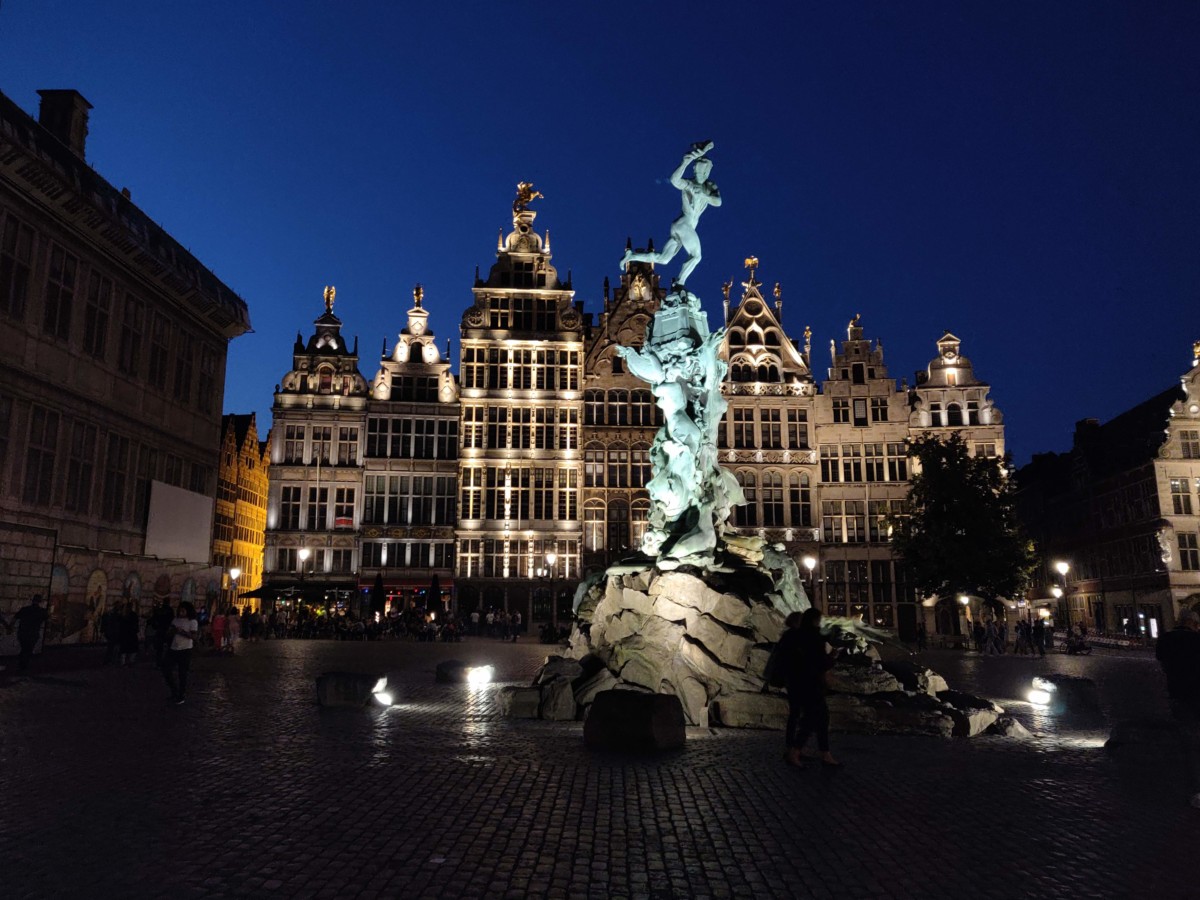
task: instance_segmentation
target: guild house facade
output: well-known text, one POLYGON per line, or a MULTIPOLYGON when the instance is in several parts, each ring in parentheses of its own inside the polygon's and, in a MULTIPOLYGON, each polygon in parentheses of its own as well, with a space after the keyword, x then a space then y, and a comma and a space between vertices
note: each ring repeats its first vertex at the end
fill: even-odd
MULTIPOLYGON (((649 448, 662 421, 647 385, 628 372, 616 348, 639 345, 665 290, 651 264, 631 262, 615 284, 604 282, 602 306, 594 318, 552 263, 549 235, 536 231, 531 186, 523 185, 486 277, 476 275, 471 302, 461 317, 458 380, 434 344, 421 292, 393 352, 385 351, 374 379, 367 383, 331 319, 296 346, 294 365, 276 396, 266 560, 268 585, 292 591, 315 579, 323 590, 368 592, 380 577, 389 593, 420 590, 437 574, 440 599, 462 611, 493 607, 520 611, 527 622, 567 622, 576 583, 638 547, 648 516, 649 448), (326 450, 313 456, 314 428, 326 450)), ((947 607, 925 611, 888 546, 887 517, 901 514, 911 473, 904 442, 920 434, 962 432, 975 454, 1004 455, 1003 420, 955 335, 945 332, 935 343, 935 356, 910 384, 889 377, 881 341, 868 337, 861 316, 850 321, 843 341, 831 341, 829 364, 818 378, 808 329, 798 343, 782 327, 783 291, 779 283, 764 294, 758 259, 749 258, 738 298, 724 285, 727 412, 719 441, 722 462, 734 473, 748 501, 736 514, 737 529, 783 544, 802 566, 811 593, 834 615, 856 615, 911 636, 920 617, 950 632, 958 627, 957 611, 947 607)))

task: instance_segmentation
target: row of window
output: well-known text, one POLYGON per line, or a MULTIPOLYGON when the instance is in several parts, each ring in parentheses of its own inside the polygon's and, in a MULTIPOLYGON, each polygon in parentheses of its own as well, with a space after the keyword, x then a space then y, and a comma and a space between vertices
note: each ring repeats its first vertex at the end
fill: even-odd
POLYGON ((637 498, 630 502, 620 497, 606 502, 596 499, 587 500, 584 507, 584 551, 590 553, 608 552, 615 554, 639 547, 648 525, 650 502, 645 498, 637 498))
POLYGON ((354 572, 354 550, 347 548, 334 549, 318 548, 310 550, 308 560, 302 560, 297 548, 278 548, 276 552, 275 567, 274 571, 294 573, 312 576, 329 573, 349 574, 354 572))
POLYGON ((550 348, 465 347, 462 352, 461 367, 462 386, 466 389, 576 391, 580 386, 581 351, 550 348))
POLYGON ((906 445, 902 442, 822 445, 819 452, 822 483, 907 482, 909 475, 909 463, 906 445))
POLYGON ((578 540, 550 539, 535 539, 469 538, 460 541, 457 561, 459 575, 463 577, 544 579, 549 583, 555 580, 567 581, 578 578, 580 573, 578 540), (555 562, 549 564, 551 553, 555 562))
POLYGON ((1179 436, 1182 457, 1186 459, 1200 459, 1200 430, 1180 430, 1179 436))
POLYGON ((473 520, 560 521, 570 521, 578 518, 578 473, 576 469, 533 466, 513 466, 505 464, 498 466, 465 467, 461 472, 459 517, 465 520, 473 520))
POLYGON ((456 478, 452 476, 412 475, 369 475, 365 479, 365 499, 363 513, 363 524, 452 525, 455 521, 456 478))
MULTIPOLYGON (((543 333, 557 331, 557 312, 560 301, 555 298, 504 295, 488 297, 488 327, 494 329, 538 332, 543 333)), ((545 287, 547 275, 545 270, 538 272, 533 261, 514 261, 512 272, 498 272, 502 287, 545 287)))
MULTIPOLYGON (((97 514, 107 522, 142 522, 148 508, 150 482, 156 479, 200 493, 208 493, 211 469, 173 454, 160 454, 158 450, 116 432, 38 405, 29 405, 24 425, 25 449, 19 473, 14 472, 14 489, 29 506, 57 507, 82 516, 97 514)), ((11 435, 20 427, 16 420, 14 399, 0 394, 0 472, 4 471, 11 435)))
POLYGON ((616 426, 657 427, 662 424, 662 412, 655 404, 650 390, 587 390, 584 395, 584 424, 590 426, 616 426))
POLYGON ((832 407, 833 423, 838 424, 852 424, 859 427, 865 427, 872 423, 888 422, 888 397, 873 397, 871 398, 836 398, 832 400, 832 407))
POLYGON ((0 223, 0 314, 23 322, 33 299, 35 261, 44 260, 41 328, 43 335, 65 342, 81 340, 84 353, 104 363, 115 361, 118 371, 132 378, 143 378, 151 387, 181 403, 194 404, 201 412, 212 413, 218 393, 218 348, 198 340, 196 336, 157 310, 148 310, 145 301, 116 284, 98 268, 88 266, 57 243, 41 237, 9 211, 0 223))
POLYGON ((362 567, 375 568, 454 568, 454 542, 404 541, 365 541, 362 545, 362 567))
MULTIPOLYGON (((367 420, 366 457, 371 458, 425 459, 456 459, 458 454, 458 421, 454 419, 415 419, 411 417, 398 417, 394 418, 372 417, 367 420)), ((341 456, 341 439, 339 439, 339 460, 341 456)))
POLYGON ((288 464, 318 464, 359 465, 359 428, 352 426, 313 426, 289 424, 285 426, 281 462, 288 464))
POLYGON ((750 449, 809 449, 808 410, 791 408, 784 411, 779 408, 765 407, 739 407, 730 409, 722 422, 718 435, 719 448, 750 449))
POLYGON ((324 531, 333 529, 347 530, 355 527, 355 516, 356 489, 352 487, 325 487, 309 486, 306 491, 300 485, 284 485, 281 489, 281 496, 279 520, 276 530, 293 531, 297 530, 324 531))
POLYGON ((629 447, 620 441, 606 446, 594 441, 588 443, 584 453, 584 487, 643 488, 649 481, 651 477, 650 444, 638 442, 629 447))
MULTIPOLYGON (((1169 479, 1173 513, 1177 515, 1193 515, 1192 489, 1192 479, 1185 477, 1169 479)), ((1196 490, 1200 492, 1200 479, 1197 479, 1196 490)))
POLYGON ((466 405, 463 409, 463 447, 471 449, 514 449, 573 450, 578 448, 579 423, 578 410, 569 408, 543 407, 521 407, 466 405))

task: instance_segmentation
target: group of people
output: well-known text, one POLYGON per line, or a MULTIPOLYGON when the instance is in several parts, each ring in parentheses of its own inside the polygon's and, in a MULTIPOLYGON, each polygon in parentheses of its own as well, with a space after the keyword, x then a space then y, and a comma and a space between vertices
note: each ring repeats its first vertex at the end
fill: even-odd
POLYGON ((511 613, 504 609, 489 608, 482 613, 478 610, 472 611, 468 618, 469 624, 469 633, 473 636, 485 636, 503 640, 511 640, 515 642, 524 629, 524 623, 522 615, 518 610, 511 613))
MULTIPOLYGON (((1037 621, 1018 620, 1014 627, 1015 640, 1013 650, 1014 655, 1035 655, 1044 657, 1047 649, 1053 649, 1053 632, 1040 617, 1037 621)), ((972 628, 972 637, 976 651, 985 655, 1002 655, 1008 651, 1008 639, 1009 631, 1007 623, 1002 620, 990 619, 986 623, 977 621, 972 628)))

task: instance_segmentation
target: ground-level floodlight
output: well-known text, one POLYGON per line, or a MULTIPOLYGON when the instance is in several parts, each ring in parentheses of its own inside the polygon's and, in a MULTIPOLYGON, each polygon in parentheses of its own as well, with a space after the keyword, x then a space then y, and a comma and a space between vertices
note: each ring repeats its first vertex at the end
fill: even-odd
POLYGON ((1028 701, 1036 707, 1048 708, 1054 698, 1057 687, 1055 683, 1039 677, 1033 677, 1032 686, 1027 695, 1028 701))
POLYGON ((469 667, 467 670, 467 683, 472 686, 479 686, 490 683, 494 676, 494 667, 489 665, 469 667))

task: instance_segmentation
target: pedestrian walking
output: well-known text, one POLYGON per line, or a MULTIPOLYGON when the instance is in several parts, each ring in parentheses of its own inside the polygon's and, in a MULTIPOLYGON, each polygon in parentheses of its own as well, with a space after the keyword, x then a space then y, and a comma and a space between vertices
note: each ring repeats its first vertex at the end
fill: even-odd
POLYGON ((820 631, 821 611, 811 607, 802 613, 792 612, 785 621, 788 628, 780 639, 775 664, 782 670, 788 698, 789 714, 785 738, 786 746, 785 761, 792 766, 804 768, 803 749, 814 732, 823 765, 833 767, 841 765, 830 753, 829 732, 829 712, 826 700, 826 672, 834 665, 838 651, 829 649, 820 631))
POLYGON ((171 641, 163 668, 164 675, 171 692, 171 701, 178 705, 185 703, 192 651, 199 634, 199 624, 194 606, 188 602, 184 602, 179 605, 176 617, 170 624, 171 641))
POLYGON ((1200 616, 1194 610, 1184 610, 1179 616, 1176 627, 1159 637, 1156 648, 1156 656, 1166 675, 1172 715, 1178 726, 1187 771, 1189 800, 1192 806, 1200 809, 1200 616))
POLYGON ((1037 651, 1040 658, 1045 656, 1047 629, 1044 621, 1040 617, 1037 622, 1033 625, 1032 632, 1033 649, 1037 651))
POLYGON ((120 656, 120 662, 122 666, 133 665, 136 661, 139 648, 139 634, 140 618, 137 613, 132 602, 127 602, 120 614, 118 625, 120 656))
POLYGON ((36 645, 41 637, 49 614, 42 605, 42 598, 40 594, 35 594, 30 599, 28 605, 18 610, 13 619, 15 626, 19 647, 18 671, 26 671, 29 667, 36 645))
POLYGON ((225 648, 227 616, 223 609, 218 609, 212 618, 210 624, 210 632, 213 643, 215 653, 223 653, 225 648))
POLYGON ((927 648, 927 630, 924 621, 920 621, 917 626, 916 636, 917 648, 919 652, 925 651, 927 648))

